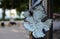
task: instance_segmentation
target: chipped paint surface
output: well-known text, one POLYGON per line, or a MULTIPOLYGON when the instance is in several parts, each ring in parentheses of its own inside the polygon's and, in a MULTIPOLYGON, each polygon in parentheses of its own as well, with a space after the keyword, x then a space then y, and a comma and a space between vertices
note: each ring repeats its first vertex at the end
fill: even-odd
MULTIPOLYGON (((38 6, 33 10, 33 16, 31 16, 29 14, 26 14, 26 12, 25 12, 25 17, 27 18, 25 20, 26 20, 24 23, 24 26, 26 30, 31 31, 34 37, 39 38, 39 37, 44 37, 45 35, 44 32, 42 31, 44 29, 46 33, 50 29, 51 22, 53 20, 49 19, 44 22, 42 22, 41 20, 48 15, 46 15, 44 10, 43 7, 41 5, 38 6), (26 22, 26 21, 28 21, 26 22)), ((36 4, 33 5, 33 6, 36 6, 36 4, 38 4, 39 2, 36 3, 36 4)), ((30 13, 28 12, 28 13, 30 13)))

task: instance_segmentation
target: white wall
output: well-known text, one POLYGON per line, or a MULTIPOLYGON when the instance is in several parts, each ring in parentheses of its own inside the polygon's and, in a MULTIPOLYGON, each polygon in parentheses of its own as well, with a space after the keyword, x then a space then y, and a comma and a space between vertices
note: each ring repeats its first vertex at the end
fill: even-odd
POLYGON ((5 12, 6 16, 5 17, 6 19, 11 18, 19 18, 19 15, 18 17, 16 9, 10 9, 12 10, 6 9, 5 12))
POLYGON ((2 19, 2 15, 3 11, 1 7, 0 9, 0 19, 2 19))
POLYGON ((20 15, 20 19, 21 17, 22 19, 25 18, 24 15, 25 12, 23 10, 20 15))

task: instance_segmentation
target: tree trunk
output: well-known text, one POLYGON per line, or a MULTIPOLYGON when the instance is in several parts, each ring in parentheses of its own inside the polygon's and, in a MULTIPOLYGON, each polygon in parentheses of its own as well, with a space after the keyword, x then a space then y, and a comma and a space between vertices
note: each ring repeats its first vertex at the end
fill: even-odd
POLYGON ((5 8, 3 8, 2 20, 4 21, 5 19, 5 8))

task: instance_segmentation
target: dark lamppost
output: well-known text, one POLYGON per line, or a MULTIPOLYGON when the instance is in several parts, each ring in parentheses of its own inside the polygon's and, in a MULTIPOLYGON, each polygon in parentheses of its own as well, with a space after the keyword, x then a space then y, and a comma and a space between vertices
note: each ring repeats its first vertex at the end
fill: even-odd
MULTIPOLYGON (((48 4, 47 2, 48 6, 47 8, 48 10, 47 9, 48 14, 48 18, 53 19, 53 0, 47 0, 48 4)), ((51 29, 50 27, 49 36, 50 34, 49 39, 53 39, 53 21, 52 19, 51 29)))

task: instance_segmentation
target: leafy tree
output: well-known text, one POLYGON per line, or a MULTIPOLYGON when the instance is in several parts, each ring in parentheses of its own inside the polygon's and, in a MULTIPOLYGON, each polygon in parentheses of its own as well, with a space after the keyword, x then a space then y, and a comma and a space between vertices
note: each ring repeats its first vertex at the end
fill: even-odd
POLYGON ((3 14, 3 21, 5 18, 5 11, 6 7, 8 9, 14 9, 14 8, 18 10, 16 11, 21 11, 27 9, 28 9, 28 1, 30 0, 2 0, 2 5, 1 5, 4 11, 3 14))
POLYGON ((53 0, 53 6, 54 12, 60 12, 60 0, 53 0))

